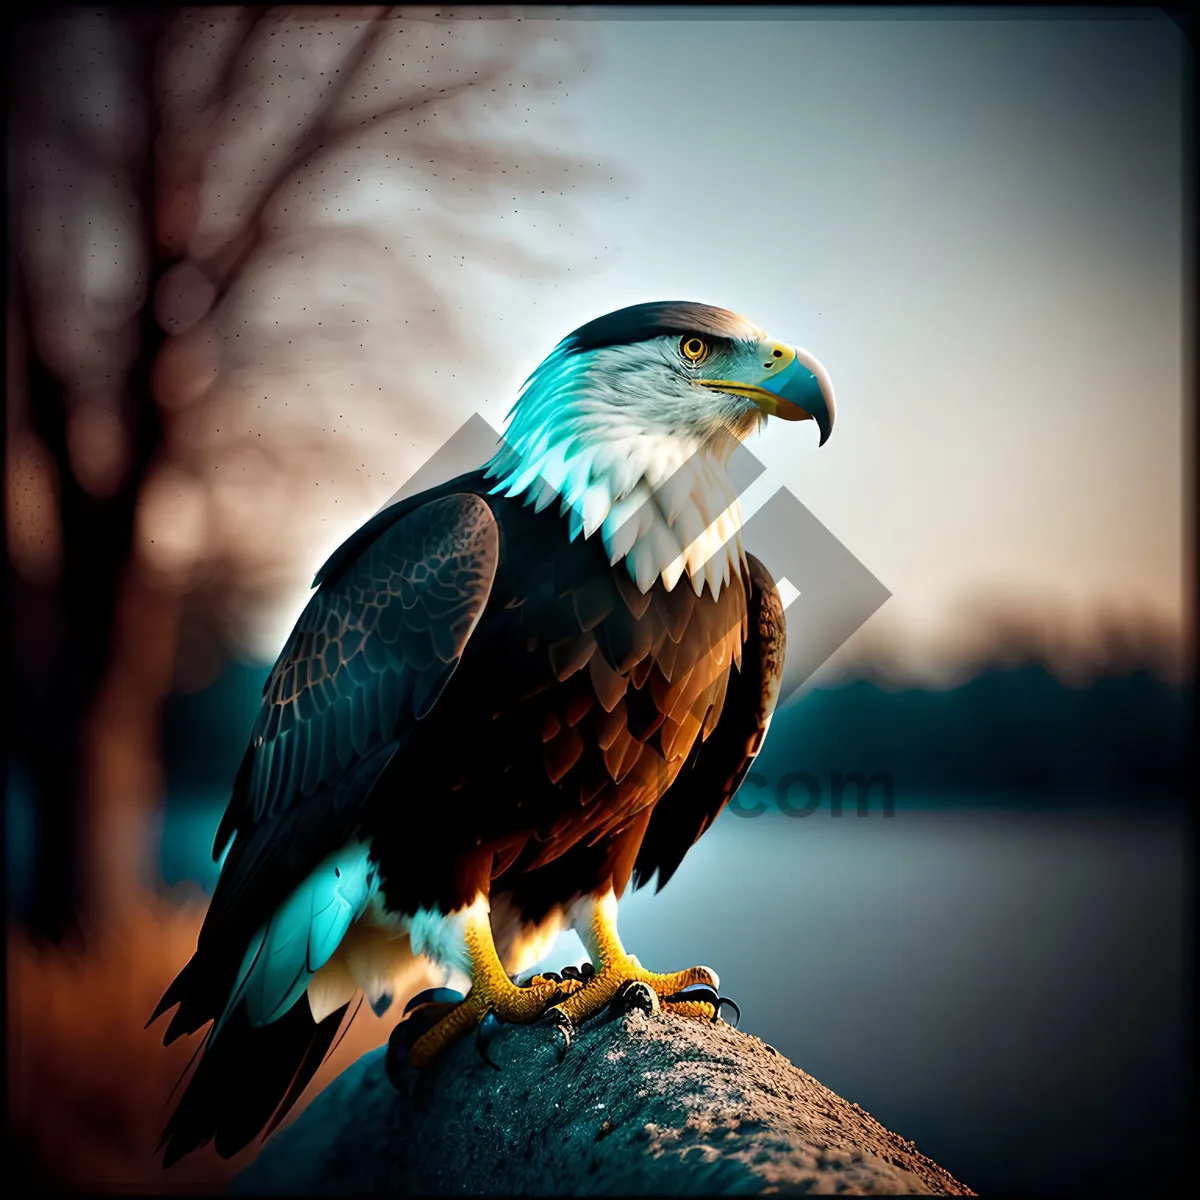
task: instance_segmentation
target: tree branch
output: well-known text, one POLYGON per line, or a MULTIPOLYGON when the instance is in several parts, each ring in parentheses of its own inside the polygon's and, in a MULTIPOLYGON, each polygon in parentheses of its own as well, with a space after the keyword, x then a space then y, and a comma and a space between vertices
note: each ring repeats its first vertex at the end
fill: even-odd
POLYGON ((203 107, 208 108, 227 98, 233 90, 235 81, 245 62, 247 53, 256 32, 263 22, 274 10, 265 8, 259 9, 239 9, 237 17, 240 26, 235 33, 235 42, 226 55, 223 66, 214 81, 203 107))
POLYGON ((362 65, 389 29, 387 18, 391 8, 385 8, 373 16, 365 31, 350 50, 318 104, 305 131, 294 148, 265 183, 244 226, 245 234, 226 247, 203 267, 219 283, 214 306, 221 301, 261 242, 261 220, 272 198, 288 177, 300 169, 315 152, 323 148, 330 135, 330 123, 362 65))
MULTIPOLYGON (((439 100, 450 100, 472 89, 501 78, 506 70, 505 65, 498 61, 477 78, 461 81, 436 90, 430 89, 396 103, 353 124, 347 124, 335 130, 331 130, 321 144, 312 147, 306 158, 327 146, 329 142, 339 140, 351 134, 360 136, 364 133, 370 132, 388 120, 413 113, 439 100)), ((307 162, 305 158, 291 165, 289 173, 299 169, 307 162)))

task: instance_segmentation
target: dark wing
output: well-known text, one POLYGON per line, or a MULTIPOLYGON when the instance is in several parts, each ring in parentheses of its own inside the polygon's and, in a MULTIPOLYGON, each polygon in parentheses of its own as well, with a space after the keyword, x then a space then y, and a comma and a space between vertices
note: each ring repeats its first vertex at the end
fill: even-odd
POLYGON ((487 603, 499 558, 499 530, 486 502, 473 494, 455 493, 404 510, 376 526, 373 539, 358 539, 358 553, 328 572, 300 618, 264 687, 264 700, 214 845, 214 858, 234 839, 201 931, 196 955, 167 991, 153 1018, 180 1002, 165 1041, 195 1030, 222 1010, 238 959, 256 930, 320 861, 354 835, 365 800, 395 751, 437 701, 487 603))
POLYGON ((661 890, 676 871, 686 853, 712 823, 739 788, 762 745, 779 691, 785 655, 785 623, 783 607, 772 577, 758 559, 747 554, 750 578, 748 637, 742 652, 741 668, 731 672, 720 720, 707 740, 697 740, 686 763, 669 789, 654 807, 633 868, 633 887, 640 888, 658 872, 657 890, 661 890))

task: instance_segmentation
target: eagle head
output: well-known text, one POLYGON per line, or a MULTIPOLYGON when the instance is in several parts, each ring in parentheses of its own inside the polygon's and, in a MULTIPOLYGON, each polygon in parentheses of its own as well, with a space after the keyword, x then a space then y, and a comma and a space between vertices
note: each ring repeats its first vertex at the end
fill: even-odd
POLYGON ((833 388, 827 370, 807 351, 770 339, 762 329, 736 313, 697 302, 650 302, 624 308, 587 323, 566 336, 529 376, 511 412, 503 444, 486 466, 487 477, 499 479, 492 491, 523 497, 540 509, 557 500, 574 538, 600 532, 613 563, 624 557, 643 592, 660 576, 669 589, 686 572, 699 594, 707 580, 716 594, 741 554, 737 497, 724 469, 735 446, 772 416, 791 421, 814 420, 823 446, 832 431, 835 409, 833 388))

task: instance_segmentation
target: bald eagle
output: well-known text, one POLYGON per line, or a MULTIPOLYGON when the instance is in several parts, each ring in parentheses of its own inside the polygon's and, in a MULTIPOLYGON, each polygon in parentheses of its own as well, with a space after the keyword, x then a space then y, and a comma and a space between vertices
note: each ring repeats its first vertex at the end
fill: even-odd
POLYGON ((382 1015, 416 956, 470 975, 467 997, 434 1005, 407 1051, 416 1070, 486 1017, 522 1024, 548 1018, 565 1030, 599 1012, 627 985, 643 985, 683 1013, 711 1013, 718 977, 706 967, 654 974, 625 952, 616 931, 616 903, 629 885, 664 884, 739 787, 764 739, 776 701, 784 656, 784 613, 772 576, 741 544, 738 499, 725 469, 735 445, 771 417, 815 421, 823 445, 834 423, 834 395, 826 370, 807 352, 775 341, 739 314, 692 302, 661 302, 630 306, 583 325, 560 342, 523 385, 499 449, 480 469, 385 507, 341 545, 315 576, 313 593, 271 672, 212 852, 227 855, 192 958, 168 988, 150 1021, 176 1006, 164 1043, 211 1023, 190 1081, 163 1132, 164 1166, 210 1141, 227 1157, 279 1122, 302 1092, 363 997, 382 1015), (590 976, 516 981, 562 928, 576 929, 593 962, 590 976))

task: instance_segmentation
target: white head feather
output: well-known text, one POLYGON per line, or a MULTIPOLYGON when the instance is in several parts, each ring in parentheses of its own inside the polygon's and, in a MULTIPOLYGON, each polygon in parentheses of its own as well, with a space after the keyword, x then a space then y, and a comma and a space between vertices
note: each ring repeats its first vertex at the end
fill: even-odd
POLYGON ((529 377, 513 410, 503 445, 486 465, 485 477, 498 479, 491 492, 523 497, 539 511, 557 499, 571 537, 600 535, 612 564, 624 559, 630 576, 644 594, 659 577, 670 591, 685 574, 698 597, 707 584, 715 598, 743 559, 740 507, 726 465, 737 442, 765 420, 757 408, 734 396, 699 390, 673 367, 671 357, 677 338, 663 337, 581 352, 563 344, 529 377))

